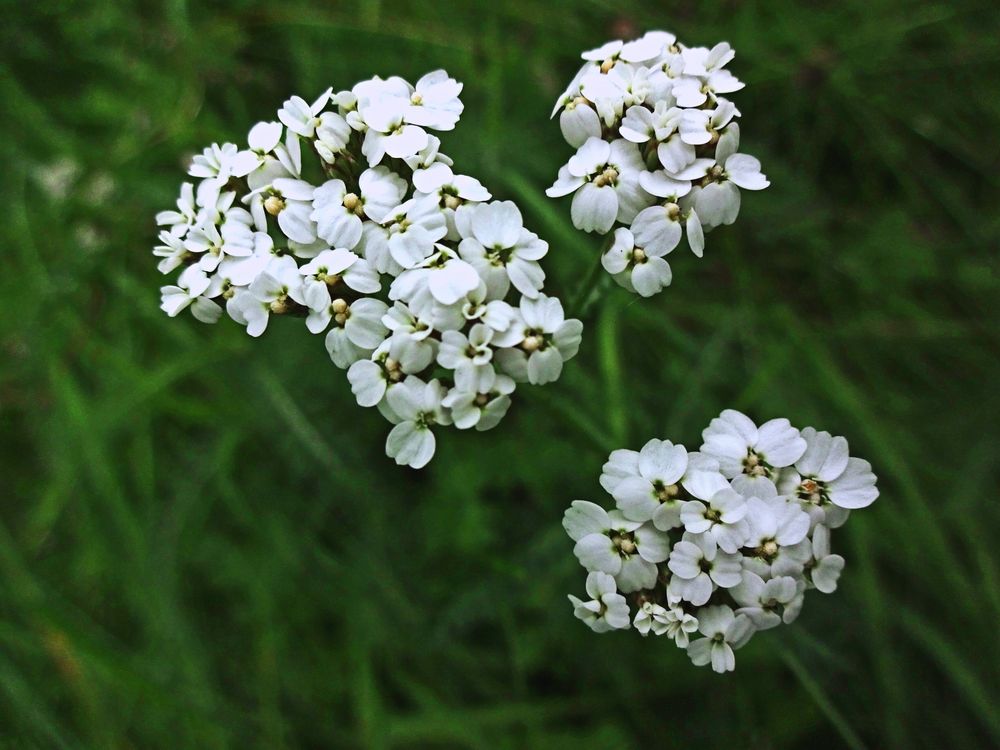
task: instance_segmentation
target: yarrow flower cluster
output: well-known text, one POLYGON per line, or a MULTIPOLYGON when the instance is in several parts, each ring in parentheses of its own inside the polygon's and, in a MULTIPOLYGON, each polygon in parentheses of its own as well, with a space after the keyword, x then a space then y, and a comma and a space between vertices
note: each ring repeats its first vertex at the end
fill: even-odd
POLYGON ((602 256, 603 266, 621 286, 646 298, 669 286, 673 275, 665 257, 679 245, 683 235, 696 257, 703 255, 705 231, 735 222, 740 208, 740 190, 762 190, 769 185, 756 158, 739 152, 739 110, 724 96, 745 87, 726 67, 736 54, 725 41, 712 48, 682 46, 669 32, 652 31, 631 42, 613 41, 581 55, 586 61, 555 106, 552 115, 560 114, 560 127, 567 142, 577 150, 547 192, 551 198, 574 194, 571 211, 574 226, 588 232, 609 233, 617 224, 612 243, 602 256))
POLYGON ((879 495, 869 462, 850 456, 846 439, 810 428, 799 431, 785 419, 773 419, 758 426, 739 411, 726 410, 702 432, 703 444, 697 453, 665 440, 651 439, 640 451, 616 450, 610 455, 600 479, 602 487, 615 499, 616 509, 608 511, 592 502, 575 501, 565 513, 562 525, 575 543, 574 555, 587 570, 586 601, 570 595, 575 614, 597 632, 634 627, 643 635, 665 635, 686 651, 695 665, 709 665, 718 673, 734 670, 734 651, 747 643, 754 633, 793 622, 800 614, 806 590, 833 593, 844 565, 844 557, 831 553, 830 532, 844 523, 851 511, 869 506, 879 495))
POLYGON ((274 314, 300 316, 312 334, 325 333, 325 345, 334 364, 345 370, 359 405, 377 408, 393 425, 385 449, 398 463, 420 469, 435 452, 434 427, 487 430, 497 425, 507 412, 517 382, 544 384, 558 379, 564 362, 576 355, 582 331, 581 321, 566 318, 561 302, 542 293, 545 275, 539 263, 549 249, 547 243, 524 227, 520 210, 512 202, 496 201, 478 179, 455 173, 434 131, 453 130, 462 112, 461 85, 440 69, 424 76, 414 86, 399 77, 373 78, 337 94, 330 88, 311 103, 295 95, 284 103, 273 122, 260 122, 250 130, 247 147, 214 144, 193 158, 188 174, 199 181, 182 185, 176 209, 157 214, 159 271, 167 275, 179 270, 176 282, 161 289, 163 311, 173 317, 188 308, 199 321, 213 323, 225 312, 252 336, 262 335, 274 314))

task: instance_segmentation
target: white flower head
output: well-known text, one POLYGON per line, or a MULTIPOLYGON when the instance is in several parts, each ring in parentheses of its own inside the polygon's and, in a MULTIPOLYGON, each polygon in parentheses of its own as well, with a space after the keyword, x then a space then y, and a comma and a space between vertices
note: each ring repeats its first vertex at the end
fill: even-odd
MULTIPOLYGON (((831 553, 829 526, 810 518, 809 508, 837 508, 797 494, 817 492, 814 485, 805 482, 835 480, 844 475, 848 459, 846 441, 808 427, 801 434, 785 420, 773 420, 758 429, 746 416, 728 409, 707 428, 703 452, 692 453, 668 440, 651 439, 639 451, 619 449, 610 453, 599 480, 619 507, 611 512, 592 502, 574 501, 564 515, 563 526, 575 543, 574 554, 585 570, 607 574, 627 605, 636 607, 631 625, 642 635, 666 635, 687 651, 695 666, 711 665, 716 672, 733 671, 736 651, 757 632, 792 624, 802 611, 808 590, 834 593, 845 564, 843 556, 831 553), (780 470, 784 494, 778 493, 771 461, 783 463, 795 461, 780 470), (800 439, 808 443, 808 449, 795 443, 800 439), (735 460, 756 455, 760 460, 735 460)), ((850 485, 871 489, 874 478, 850 485)))
POLYGON ((650 31, 634 41, 615 40, 583 53, 584 63, 557 102, 551 116, 559 115, 559 125, 566 142, 577 150, 545 193, 552 198, 573 194, 570 213, 575 228, 602 234, 626 228, 631 235, 616 234, 614 244, 602 256, 603 265, 621 287, 647 298, 671 284, 671 269, 664 256, 677 247, 685 235, 691 251, 700 258, 704 252, 706 231, 735 222, 740 211, 740 190, 762 190, 770 185, 757 158, 738 152, 740 111, 726 96, 745 87, 725 66, 735 57, 731 46, 726 41, 711 47, 686 47, 667 31, 650 31))
POLYGON ((386 455, 409 467, 423 468, 435 454, 437 428, 484 431, 496 428, 510 408, 517 381, 543 384, 555 379, 580 346, 582 323, 566 319, 560 300, 543 294, 545 275, 540 265, 549 245, 524 226, 520 210, 510 201, 490 203, 492 195, 477 178, 456 172, 438 137, 430 132, 454 129, 462 113, 461 84, 441 69, 426 74, 413 85, 399 76, 373 77, 336 92, 330 87, 313 101, 290 96, 273 117, 256 123, 247 134, 247 149, 231 143, 214 144, 195 156, 174 208, 157 213, 158 239, 153 251, 159 272, 176 276, 161 288, 161 307, 171 318, 188 309, 196 320, 214 324, 224 312, 252 336, 261 336, 277 316, 295 320, 322 338, 331 362, 342 370, 360 407, 373 407, 393 426, 386 443, 386 455))

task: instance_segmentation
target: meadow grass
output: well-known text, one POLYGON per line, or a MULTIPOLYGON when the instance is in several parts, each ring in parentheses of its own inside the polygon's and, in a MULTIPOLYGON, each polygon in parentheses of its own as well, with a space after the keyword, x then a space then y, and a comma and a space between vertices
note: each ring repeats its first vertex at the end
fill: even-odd
POLYGON ((977 748, 1000 744, 998 523, 1000 155, 1000 13, 988 2, 533 2, 194 2, 73 3, 43 0, 7 6, 1 34, 3 269, 0 348, 0 748, 508 748, 755 747, 977 748), (309 96, 377 74, 409 77, 443 66, 465 84, 466 113, 443 148, 497 196, 520 203, 529 226, 550 242, 547 290, 569 299, 594 264, 601 240, 572 229, 567 203, 542 195, 570 151, 547 115, 585 48, 650 28, 669 28, 690 44, 733 43, 745 150, 760 157, 773 186, 745 197, 739 223, 712 233, 702 261, 681 249, 672 255, 674 286, 647 302, 603 286, 586 301, 584 345, 557 385, 523 390, 504 425, 488 434, 441 432, 436 460, 422 473, 399 468, 384 456, 385 420, 356 406, 346 380, 299 322, 280 320, 257 342, 226 320, 212 328, 158 311, 153 213, 172 205, 189 155, 211 141, 236 140, 293 92, 309 96), (598 638, 573 618, 565 593, 582 593, 584 575, 560 526, 561 511, 576 497, 603 501, 597 476, 609 450, 664 436, 696 448, 701 427, 726 406, 844 434, 880 475, 881 499, 834 536, 848 564, 835 596, 811 595, 797 624, 757 636, 727 677, 696 668, 670 643, 623 634, 598 638))

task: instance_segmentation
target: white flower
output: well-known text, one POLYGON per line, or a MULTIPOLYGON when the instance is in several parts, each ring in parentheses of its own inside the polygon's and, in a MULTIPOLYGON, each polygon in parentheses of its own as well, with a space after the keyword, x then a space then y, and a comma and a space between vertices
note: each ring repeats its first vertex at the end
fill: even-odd
POLYGON ((163 274, 167 274, 179 267, 184 263, 188 253, 182 235, 176 234, 169 231, 160 231, 159 240, 161 244, 154 246, 153 255, 162 258, 157 265, 157 270, 163 274))
POLYGON ((601 633, 616 629, 627 629, 629 625, 629 609, 625 598, 618 593, 612 576, 599 572, 592 572, 587 575, 586 590, 591 600, 586 602, 572 595, 568 597, 574 608, 574 615, 585 623, 595 632, 601 633))
POLYGON ((252 190, 278 177, 289 177, 298 175, 298 169, 292 170, 285 170, 276 156, 284 126, 278 122, 259 122, 249 131, 248 138, 249 150, 241 153, 237 158, 242 162, 241 171, 246 170, 246 177, 252 190), (259 173, 269 169, 276 169, 275 174, 269 179, 257 184, 250 184, 257 181, 260 177, 259 173), (279 173, 272 163, 281 168, 279 173))
POLYGON ((414 268, 402 272, 393 283, 390 292, 390 299, 403 299, 420 315, 428 317, 434 305, 454 305, 478 288, 482 282, 474 267, 469 263, 457 257, 455 253, 443 245, 435 245, 436 252, 414 268))
POLYGON ((266 187, 278 178, 299 178, 301 174, 301 143, 297 134, 290 130, 286 130, 284 143, 280 142, 282 127, 281 123, 259 123, 251 129, 248 139, 251 150, 246 153, 252 155, 254 167, 246 176, 247 185, 253 192, 266 187), (278 142, 272 146, 276 137, 278 142))
POLYGON ((706 534, 712 537, 721 549, 729 553, 735 553, 745 542, 749 533, 749 527, 745 517, 747 513, 747 504, 743 497, 729 487, 724 487, 704 502, 700 500, 690 500, 684 503, 681 509, 681 520, 687 532, 695 534, 706 534))
POLYGON ((389 434, 386 443, 386 453, 398 463, 418 470, 427 464, 435 453, 436 440, 431 428, 436 425, 447 425, 451 420, 441 402, 446 392, 437 379, 427 383, 412 375, 389 390, 386 397, 391 408, 400 420, 389 434))
POLYGON ((404 122, 409 110, 406 101, 386 98, 360 110, 361 115, 367 128, 362 148, 363 153, 372 167, 377 166, 387 153, 390 157, 403 159, 415 155, 428 145, 428 134, 422 127, 404 122))
POLYGON ((690 643, 687 649, 688 654, 694 664, 700 666, 711 664, 713 671, 723 673, 734 670, 735 666, 734 650, 743 646, 753 634, 754 630, 751 620, 744 615, 735 615, 730 607, 723 605, 716 605, 700 609, 698 617, 698 630, 706 637, 690 643))
POLYGON ((319 122, 316 128, 314 146, 317 152, 326 163, 333 163, 338 155, 344 151, 350 139, 351 129, 345 118, 335 112, 323 112, 319 118, 319 122))
POLYGON ((303 278, 303 298, 310 311, 305 324, 312 333, 322 332, 337 315, 351 315, 351 310, 346 300, 339 297, 335 299, 330 289, 342 281, 348 287, 358 292, 370 293, 379 291, 381 285, 377 275, 367 262, 346 249, 325 250, 309 263, 299 268, 303 278))
POLYGON ((487 301, 487 287, 482 281, 479 285, 467 295, 465 299, 460 301, 460 313, 465 321, 482 321, 498 332, 507 332, 516 317, 516 313, 509 303, 499 299, 487 301))
POLYGON ((272 258, 264 270, 251 283, 247 291, 235 294, 227 303, 227 310, 232 318, 247 327, 247 333, 254 337, 260 336, 266 329, 271 312, 280 313, 285 312, 292 307, 294 303, 305 304, 302 281, 295 260, 288 256, 272 258))
POLYGON ((317 127, 321 124, 320 114, 327 104, 333 89, 328 89, 310 105, 300 97, 294 96, 287 100, 278 112, 278 118, 290 131, 304 138, 312 138, 317 127))
POLYGON ((168 226, 170 234, 176 237, 182 237, 195 222, 198 211, 194 197, 194 186, 190 183, 182 183, 180 195, 177 200, 177 210, 159 211, 154 218, 158 226, 168 226))
POLYGON ((454 371, 455 387, 462 391, 481 392, 488 393, 494 384, 496 375, 491 361, 493 352, 490 343, 495 331, 485 324, 477 324, 471 327, 468 335, 459 331, 447 331, 442 334, 442 339, 436 360, 441 366, 454 371))
POLYGON ((692 193, 694 205, 703 223, 710 228, 734 223, 738 215, 741 201, 740 188, 757 191, 768 187, 770 183, 762 173, 760 163, 756 158, 737 152, 739 144, 739 126, 733 122, 719 138, 715 154, 715 163, 706 170, 707 182, 692 193))
POLYGON ((621 227, 615 230, 614 242, 602 257, 602 265, 623 287, 644 297, 649 297, 657 293, 670 284, 672 277, 670 265, 654 250, 648 254, 643 248, 636 247, 634 236, 627 228, 621 227))
POLYGON ((460 299, 451 304, 445 305, 432 298, 430 303, 421 308, 420 314, 426 318, 434 328, 440 331, 461 329, 468 323, 483 322, 497 332, 504 332, 508 330, 512 322, 516 317, 516 313, 509 303, 496 299, 488 301, 486 284, 477 276, 478 284, 460 299))
POLYGON ((360 195, 348 191, 345 183, 338 179, 329 180, 313 192, 313 208, 310 218, 317 223, 317 235, 333 246, 352 250, 361 239, 363 218, 366 217, 380 223, 387 213, 398 205, 406 191, 406 182, 386 167, 377 167, 364 171, 359 178, 360 195))
POLYGON ((822 523, 831 528, 835 528, 843 524, 850 510, 867 507, 878 498, 877 480, 868 461, 850 457, 847 440, 807 426, 800 434, 808 447, 793 466, 782 471, 779 480, 779 487, 783 493, 796 496, 812 518, 814 523, 822 523))
POLYGON ((207 275, 197 266, 189 266, 180 275, 176 285, 161 286, 161 309, 171 317, 174 317, 191 304, 209 288, 210 281, 207 275))
POLYGON ((370 359, 359 357, 348 368, 347 377, 357 401, 360 406, 369 407, 381 405, 390 385, 398 384, 404 376, 398 368, 397 364, 387 355, 383 345, 372 354, 370 359))
POLYGON ((779 576, 766 581, 752 571, 746 570, 742 573, 742 582, 729 591, 740 607, 736 612, 750 618, 756 630, 761 631, 776 627, 782 622, 777 610, 791 603, 798 593, 796 579, 789 576, 779 576))
POLYGON ((796 503, 790 502, 784 496, 760 494, 765 497, 748 497, 747 510, 748 533, 745 545, 750 551, 745 559, 744 566, 764 577, 799 574, 809 556, 809 551, 800 548, 799 543, 805 539, 809 529, 809 517, 796 503))
POLYGON ((646 256, 660 257, 673 251, 679 243, 683 233, 683 228, 687 227, 689 243, 695 255, 701 256, 704 245, 703 233, 698 215, 692 210, 685 211, 681 203, 668 200, 665 204, 652 206, 640 211, 632 223, 631 228, 635 243, 642 247, 646 256))
POLYGON ((595 70, 581 79, 581 94, 587 99, 594 102, 598 115, 610 129, 621 116, 625 108, 644 102, 654 88, 654 83, 650 81, 650 70, 644 67, 624 63, 616 65, 606 73, 601 73, 595 70))
POLYGON ((429 133, 428 138, 427 145, 415 154, 404 158, 404 162, 413 170, 415 175, 437 163, 440 163, 450 167, 453 163, 452 159, 440 151, 441 142, 439 138, 429 133))
POLYGON ((741 580, 741 559, 739 555, 720 551, 712 537, 702 534, 696 535, 686 531, 682 540, 673 546, 669 556, 668 568, 673 573, 668 590, 668 594, 675 594, 697 606, 704 605, 710 598, 716 586, 730 588, 739 584, 741 580))
POLYGON ((507 330, 497 335, 494 340, 495 346, 517 348, 504 348, 497 352, 497 361, 499 368, 520 382, 526 381, 534 384, 544 384, 558 379, 564 363, 576 355, 580 344, 583 325, 578 319, 565 320, 561 301, 540 294, 536 299, 522 297, 519 308, 519 313, 507 330))
MULTIPOLYGON (((705 175, 705 169, 712 164, 712 160, 706 159, 699 161, 696 157, 696 151, 693 145, 684 142, 678 130, 685 110, 668 105, 668 101, 660 100, 652 112, 645 107, 633 107, 628 110, 620 130, 623 137, 637 144, 647 143, 651 138, 657 142, 657 155, 666 175, 677 181, 697 179, 705 175), (697 164, 694 170, 689 169, 697 164)), ((685 194, 690 188, 690 184, 685 188, 678 186, 677 191, 678 196, 685 194)), ((640 183, 649 191, 645 178, 640 175, 640 183)), ((665 193, 661 191, 654 194, 665 197, 674 191, 665 193)))
POLYGON ((413 176, 414 187, 421 195, 432 195, 437 198, 439 209, 445 217, 448 229, 446 238, 456 242, 461 239, 455 224, 456 209, 469 202, 476 203, 489 200, 492 196, 477 179, 463 175, 456 175, 447 164, 436 162, 425 169, 415 172, 413 176))
POLYGON ((433 253, 435 243, 444 238, 447 232, 446 222, 443 216, 437 209, 437 202, 432 195, 421 198, 412 198, 388 212, 381 223, 387 228, 387 246, 393 260, 406 270, 419 265, 433 253))
POLYGON ((213 179, 219 184, 224 184, 232 177, 242 177, 248 174, 256 164, 255 157, 248 152, 240 152, 235 144, 226 143, 221 146, 215 144, 205 149, 202 154, 195 156, 187 173, 194 177, 213 179))
POLYGON ((469 390, 465 391, 453 388, 443 400, 443 405, 450 409, 455 426, 459 429, 468 429, 474 427, 478 431, 486 431, 496 426, 506 414, 511 404, 510 394, 515 390, 515 382, 507 375, 496 375, 491 387, 484 391, 469 390))
POLYGON ((757 427, 746 415, 734 410, 725 410, 702 432, 703 442, 701 452, 718 460, 723 474, 730 479, 742 473, 752 476, 762 476, 773 479, 777 477, 777 470, 793 465, 805 452, 807 445, 797 429, 785 418, 773 419, 757 427))
POLYGON ((574 148, 579 148, 591 137, 601 138, 602 132, 601 118, 585 97, 580 96, 570 99, 563 109, 560 115, 560 129, 567 143, 574 148))
POLYGON ((435 330, 428 323, 414 315, 410 309, 403 302, 396 302, 383 318, 383 322, 392 333, 389 346, 389 356, 396 362, 403 372, 408 374, 421 372, 429 366, 436 356, 439 342, 431 336, 435 330))
POLYGON ((666 560, 669 554, 669 538, 650 524, 629 521, 617 511, 608 512, 593 503, 575 500, 564 515, 563 526, 575 543, 574 553, 584 567, 591 571, 601 571, 614 576, 618 587, 625 593, 653 587, 657 578, 657 564, 666 560))
POLYGON ((459 98, 463 86, 443 70, 436 70, 421 77, 417 82, 405 112, 405 120, 409 123, 438 130, 451 130, 456 125, 464 108, 463 104, 459 98))
POLYGON ((378 292, 381 287, 378 275, 365 260, 348 250, 337 248, 322 251, 308 263, 300 267, 300 272, 305 278, 304 282, 305 288, 304 297, 308 306, 313 309, 320 309, 330 302, 330 288, 343 281, 347 286, 357 292, 368 294, 378 292))
POLYGON ((306 244, 316 241, 316 227, 311 217, 314 186, 303 180, 290 178, 278 178, 272 182, 269 189, 265 188, 258 192, 255 197, 262 202, 264 209, 269 213, 276 216, 279 227, 288 239, 306 244))
POLYGON ((330 303, 330 316, 334 327, 328 335, 326 342, 328 348, 338 347, 345 342, 362 350, 374 350, 382 343, 389 331, 382 321, 389 307, 379 299, 363 298, 351 302, 339 297, 330 303))
POLYGON ((255 337, 262 335, 268 324, 271 308, 270 303, 259 300, 256 296, 246 289, 236 289, 226 303, 226 310, 228 314, 235 322, 246 327, 248 334, 255 337))
POLYGON ((734 104, 730 101, 721 99, 714 110, 694 109, 688 109, 684 110, 679 126, 680 135, 683 142, 695 146, 706 144, 712 141, 730 122, 738 113, 734 104))
POLYGON ((820 525, 813 530, 812 537, 812 558, 807 565, 811 581, 817 590, 827 594, 832 593, 836 590, 838 581, 845 564, 844 558, 840 555, 830 553, 830 533, 827 527, 820 525))
POLYGON ((603 234, 624 223, 633 233, 633 247, 641 250, 640 258, 660 258, 659 262, 634 263, 624 242, 602 258, 619 285, 643 296, 654 295, 670 283, 669 265, 662 258, 676 247, 684 234, 695 256, 703 256, 706 230, 735 221, 739 212, 740 188, 759 190, 769 186, 756 158, 736 153, 739 136, 737 107, 721 95, 742 89, 745 85, 723 67, 734 57, 728 42, 709 48, 686 48, 667 32, 651 32, 632 42, 614 41, 583 54, 586 62, 557 102, 552 115, 561 111, 560 127, 567 142, 578 150, 546 193, 553 198, 575 192, 571 210, 574 227, 603 234), (622 141, 636 145, 627 151, 624 179, 622 165, 609 151, 622 141), (708 157, 714 145, 715 159, 708 157))
MULTIPOLYGON (((359 113, 371 105, 383 102, 387 102, 401 109, 406 107, 413 88, 409 83, 399 76, 391 76, 385 80, 378 76, 356 83, 349 95, 344 93, 337 95, 338 104, 344 109, 353 113, 359 113)), ((360 120, 359 125, 364 127, 364 121, 360 120)))
POLYGON ((669 441, 653 439, 647 442, 640 451, 615 451, 604 466, 601 483, 615 499, 617 506, 627 518, 640 522, 651 521, 656 528, 665 531, 681 526, 681 509, 685 500, 692 497, 707 499, 728 485, 718 471, 718 465, 695 453, 690 453, 681 445, 675 445, 669 441))
POLYGON ((664 49, 670 46, 676 41, 676 37, 671 33, 662 31, 650 31, 638 39, 626 43, 619 40, 612 41, 592 50, 582 53, 581 57, 585 60, 600 62, 613 62, 619 59, 629 62, 637 63, 648 62, 661 55, 664 49))
POLYGON ((688 648, 690 635, 698 630, 698 618, 686 612, 679 605, 673 605, 666 609, 666 625, 665 634, 672 639, 679 648, 688 648))
POLYGON ((636 145, 622 138, 609 143, 598 138, 589 138, 579 149, 577 153, 560 171, 558 179, 545 193, 550 197, 559 197, 577 191, 571 209, 574 226, 585 231, 608 232, 616 221, 628 223, 650 202, 650 197, 639 185, 639 175, 645 168, 636 145))
POLYGON ((645 600, 637 611, 632 624, 640 634, 645 637, 651 632, 658 636, 667 632, 670 624, 668 618, 670 612, 658 604, 645 600))
POLYGON ((713 72, 720 70, 735 57, 735 52, 727 42, 720 42, 711 49, 700 47, 692 47, 681 50, 684 62, 684 70, 687 75, 698 76, 706 76, 713 72))
POLYGON ((530 298, 537 297, 544 283, 545 275, 538 262, 547 252, 549 245, 524 227, 521 213, 514 203, 506 200, 487 204, 465 206, 458 211, 455 218, 457 229, 462 239, 459 249, 461 257, 473 265, 486 284, 489 297, 500 299, 506 295, 511 283, 523 295, 530 298))
POLYGON ((217 268, 216 277, 234 286, 245 287, 252 283, 266 268, 270 262, 275 257, 273 239, 265 232, 258 231, 253 233, 253 249, 250 255, 244 256, 227 256, 223 257, 217 268))

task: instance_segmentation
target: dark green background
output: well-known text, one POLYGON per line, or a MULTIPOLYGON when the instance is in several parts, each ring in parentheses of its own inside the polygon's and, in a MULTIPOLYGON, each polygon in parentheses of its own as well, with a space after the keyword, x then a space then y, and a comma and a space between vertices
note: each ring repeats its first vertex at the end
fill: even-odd
POLYGON ((1000 742, 997 668, 1000 658, 998 311, 1000 25, 994 3, 838 2, 309 2, 305 0, 103 3, 3 1, 0 235, 0 748, 582 748, 986 747, 1000 742), (705 259, 673 253, 674 286, 648 302, 611 289, 588 308, 583 347, 557 384, 520 390, 508 420, 490 434, 441 431, 437 457, 423 473, 399 468, 382 455, 387 423, 356 405, 344 377, 298 320, 276 320, 262 340, 252 340, 228 320, 212 328, 158 311, 154 211, 172 206, 190 153, 215 140, 238 140, 293 92, 309 97, 377 73, 416 77, 439 66, 465 82, 466 114, 443 148, 498 196, 519 201, 529 226, 550 242, 547 291, 568 298, 595 261, 600 240, 571 229, 568 200, 548 201, 541 193, 570 154, 548 112, 585 48, 660 26, 693 45, 728 39, 739 53, 731 68, 749 86, 734 97, 743 113, 743 149, 760 157, 773 187, 745 197, 739 222, 709 235, 705 259), (596 636, 573 619, 565 593, 582 593, 583 577, 559 522, 574 497, 609 502, 597 482, 608 451, 663 436, 695 448, 709 419, 728 406, 844 434, 880 475, 881 499, 833 537, 848 564, 836 595, 811 594, 797 624, 756 636, 729 677, 694 668, 670 642, 623 634, 596 636))

